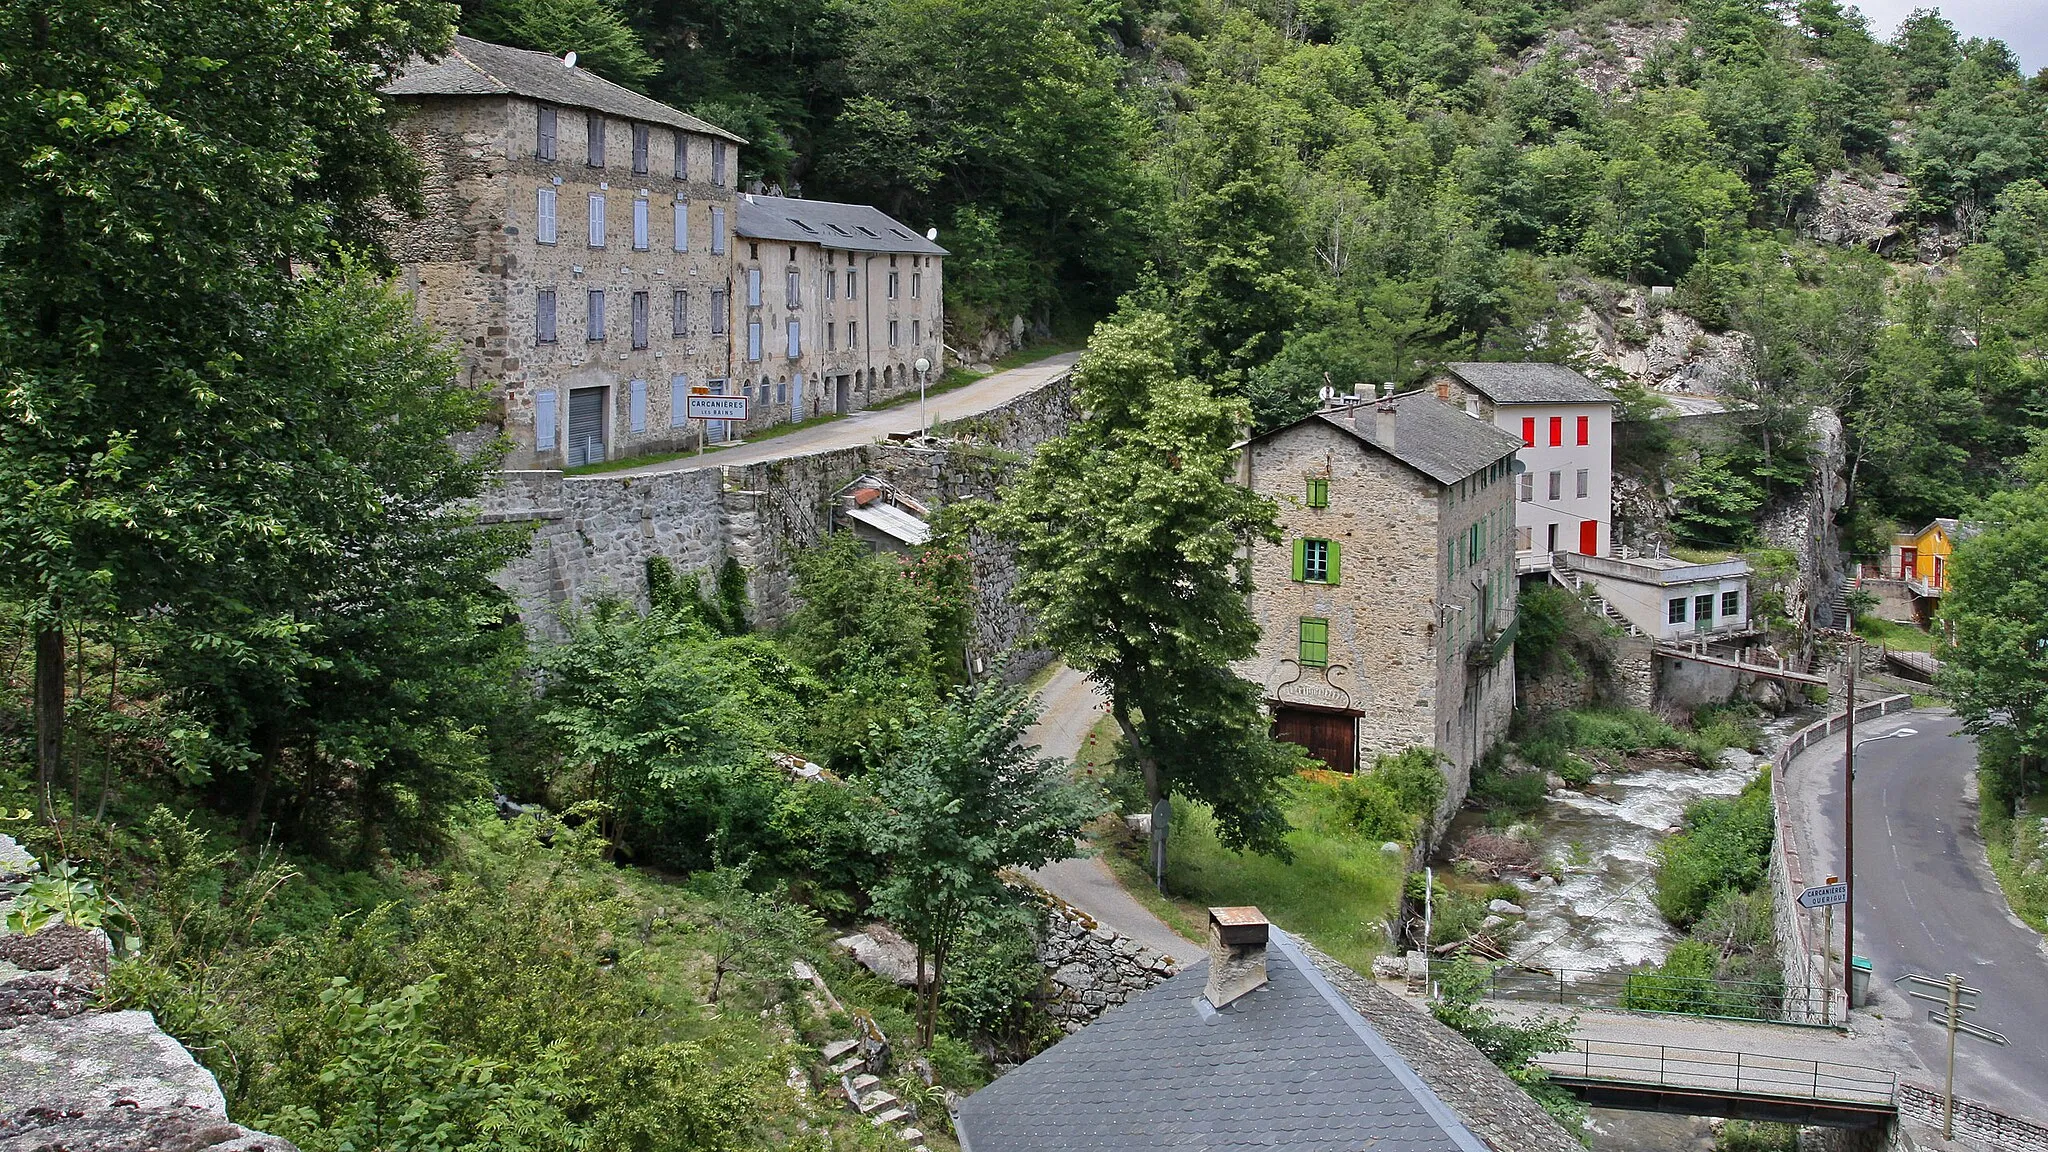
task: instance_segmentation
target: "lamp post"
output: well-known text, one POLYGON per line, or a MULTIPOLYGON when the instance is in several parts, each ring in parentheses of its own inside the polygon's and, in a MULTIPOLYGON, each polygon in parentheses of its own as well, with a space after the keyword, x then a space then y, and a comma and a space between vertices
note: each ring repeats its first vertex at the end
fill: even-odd
POLYGON ((926 416, 926 390, 927 374, 931 366, 930 359, 920 356, 914 362, 913 366, 918 375, 920 395, 920 442, 928 437, 928 422, 926 416))

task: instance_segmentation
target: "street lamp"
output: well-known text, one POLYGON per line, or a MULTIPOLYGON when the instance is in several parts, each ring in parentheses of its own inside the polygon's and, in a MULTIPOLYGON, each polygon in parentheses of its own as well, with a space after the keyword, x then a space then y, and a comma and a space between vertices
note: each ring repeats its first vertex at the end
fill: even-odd
POLYGON ((1849 754, 1853 759, 1854 750, 1865 745, 1890 739, 1901 738, 1910 738, 1919 734, 1916 728, 1908 727, 1903 727, 1886 734, 1857 741, 1850 747, 1849 754))
POLYGON ((918 375, 920 394, 920 442, 928 436, 928 424, 926 416, 926 386, 927 374, 931 366, 930 359, 920 356, 914 362, 913 366, 918 375))

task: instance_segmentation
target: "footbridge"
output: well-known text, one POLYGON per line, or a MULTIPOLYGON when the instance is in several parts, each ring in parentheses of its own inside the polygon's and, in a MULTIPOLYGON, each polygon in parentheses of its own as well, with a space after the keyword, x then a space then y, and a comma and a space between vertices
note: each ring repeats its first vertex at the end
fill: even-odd
POLYGON ((1538 1060, 1551 1080, 1593 1106, 1843 1128, 1886 1128, 1898 1117, 1898 1076, 1870 1066, 1738 1050, 1722 1050, 1575 1036, 1567 1050, 1546 1054, 1538 1060))

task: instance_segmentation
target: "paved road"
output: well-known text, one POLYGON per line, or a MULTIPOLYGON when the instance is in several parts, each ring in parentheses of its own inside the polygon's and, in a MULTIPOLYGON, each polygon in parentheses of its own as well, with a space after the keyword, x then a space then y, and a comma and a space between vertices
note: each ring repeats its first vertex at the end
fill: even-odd
MULTIPOLYGON (((1083 855, 1052 863, 1029 873, 1036 882, 1102 924, 1185 964, 1202 955, 1202 946, 1181 936, 1132 898, 1098 857, 1083 855)), ((1103 698, 1088 679, 1062 665, 1040 689, 1042 709, 1040 722, 1027 732, 1025 739, 1046 754, 1072 758, 1103 711, 1103 698)))
MULTIPOLYGON (((649 465, 603 473, 607 475, 633 475, 692 470, 707 467, 749 464, 872 443, 890 434, 916 433, 920 428, 919 406, 914 402, 895 407, 858 411, 840 419, 783 435, 649 465)), ((1001 405, 1039 387, 1071 368, 1081 353, 1068 352, 995 374, 928 400, 928 420, 932 424, 969 417, 1001 405)))
MULTIPOLYGON (((1926 1018, 1926 1003, 1905 998, 1890 982, 1907 971, 1933 975, 1954 971, 1983 992, 1981 1009, 1969 1019, 2013 1038, 2003 1049, 1962 1037, 1957 1048, 1957 1093, 2036 1122, 2048 1120, 2048 959, 2041 937, 2012 916, 1988 867, 1976 829, 1975 748, 1952 714, 1914 710, 1858 726, 1858 741, 1909 726, 1920 734, 1863 745, 1858 751, 1856 876, 1857 952, 1872 959, 1876 976, 1871 1010, 1886 1018, 1878 1031, 1901 1049, 1894 1057, 1911 1060, 1927 1071, 1915 1078, 1938 1088, 1945 1065, 1945 1032, 1926 1018)), ((1839 869, 1844 788, 1841 781, 1843 742, 1839 736, 1798 757, 1787 774, 1795 787, 1795 815, 1815 838, 1816 874, 1839 869)))

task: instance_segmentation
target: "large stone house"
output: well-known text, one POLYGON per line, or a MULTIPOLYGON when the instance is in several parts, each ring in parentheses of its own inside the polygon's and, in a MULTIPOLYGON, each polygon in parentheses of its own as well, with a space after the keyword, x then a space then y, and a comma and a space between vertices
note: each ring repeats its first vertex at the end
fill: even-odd
POLYGON ((1448 806, 1463 800, 1473 764, 1506 730, 1515 697, 1511 652, 1518 601, 1513 552, 1515 455, 1521 441, 1425 391, 1396 396, 1339 399, 1295 423, 1257 436, 1243 445, 1238 481, 1278 502, 1282 541, 1253 547, 1250 605, 1262 633, 1256 656, 1237 665, 1238 673, 1264 685, 1279 735, 1301 744, 1337 770, 1353 770, 1363 757, 1418 746, 1435 746, 1450 764, 1448 806))
MULTIPOLYGON (((394 129, 422 161, 426 216, 393 223, 392 248, 419 314, 454 335, 467 379, 491 386, 500 406, 488 433, 510 438, 510 468, 555 468, 696 446, 707 430, 717 439, 728 426, 688 418, 685 397, 694 392, 748 397, 746 429, 812 415, 816 399, 836 410, 857 407, 916 386, 906 367, 921 355, 938 365, 942 247, 872 208, 743 195, 738 189, 740 137, 549 56, 458 36, 446 56, 413 63, 383 91, 399 110, 394 129), (854 329, 833 313, 842 281, 823 282, 827 263, 871 277, 883 297, 854 329), (916 274, 916 297, 886 295, 913 287, 887 271, 916 274), (854 229, 842 238, 829 224, 854 229)), ((857 277, 855 302, 865 306, 870 282, 857 277)))
POLYGON ((1438 398, 1493 422, 1520 441, 1521 470, 1517 484, 1515 550, 1520 571, 1535 572, 1550 568, 1552 555, 1562 552, 1605 557, 1612 552, 1612 393, 1567 366, 1545 363, 1451 363, 1432 383, 1438 398))

